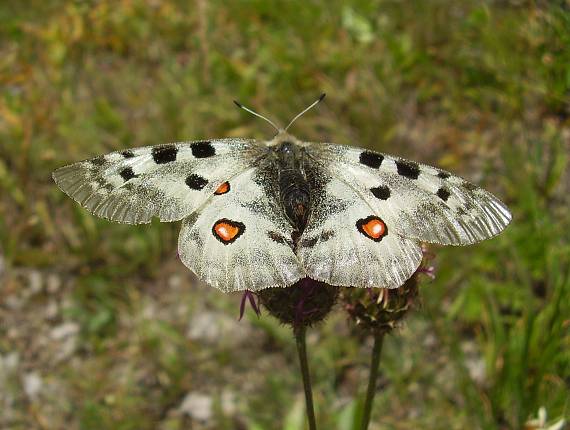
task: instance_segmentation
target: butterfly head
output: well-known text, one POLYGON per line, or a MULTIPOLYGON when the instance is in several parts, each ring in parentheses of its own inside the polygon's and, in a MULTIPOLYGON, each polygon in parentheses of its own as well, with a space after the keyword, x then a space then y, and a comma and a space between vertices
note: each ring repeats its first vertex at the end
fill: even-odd
POLYGON ((294 136, 290 134, 285 130, 281 129, 269 142, 268 140, 268 146, 273 146, 282 148, 283 151, 287 151, 287 149, 294 145, 301 145, 302 142, 300 141, 294 136))

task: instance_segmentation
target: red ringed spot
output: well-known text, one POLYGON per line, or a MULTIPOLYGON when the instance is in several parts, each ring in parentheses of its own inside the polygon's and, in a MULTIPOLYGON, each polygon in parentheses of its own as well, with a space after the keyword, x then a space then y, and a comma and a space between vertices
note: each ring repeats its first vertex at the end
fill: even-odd
POLYGON ((230 191, 230 186, 229 182, 226 181, 219 186, 214 193, 216 195, 222 195, 230 191))
POLYGON ((366 218, 361 219, 356 222, 356 227, 364 236, 377 242, 379 242, 388 234, 388 229, 386 225, 383 220, 376 216, 370 216, 366 218))
POLYGON ((229 220, 229 219, 224 218, 219 220, 213 225, 212 230, 213 236, 225 245, 231 244, 240 236, 244 233, 245 229, 245 225, 241 222, 229 220))

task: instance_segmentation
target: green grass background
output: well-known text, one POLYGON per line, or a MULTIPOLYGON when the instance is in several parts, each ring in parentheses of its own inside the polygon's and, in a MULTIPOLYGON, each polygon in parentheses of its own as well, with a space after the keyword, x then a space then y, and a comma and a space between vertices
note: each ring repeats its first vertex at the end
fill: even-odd
MULTIPOLYGON (((0 429, 304 429, 303 401, 292 335, 267 315, 236 322, 240 295, 225 295, 199 283, 176 258, 177 225, 121 226, 91 217, 56 188, 49 174, 58 166, 118 149, 183 140, 231 136, 269 138, 273 133, 265 123, 233 107, 234 98, 284 123, 324 91, 328 96, 325 102, 297 122, 291 131, 301 139, 351 144, 401 155, 457 172, 499 195, 513 211, 513 223, 500 237, 472 247, 437 249, 437 279, 421 286, 421 305, 385 343, 379 393, 374 407, 372 429, 532 429, 530 421, 544 406, 550 423, 570 415, 570 177, 567 172, 570 143, 570 3, 564 1, 270 1, 101 0, 97 1, 31 0, 0 3, 0 429), (183 400, 196 391, 213 399, 213 417, 204 423, 184 413, 183 400), (217 329, 211 339, 191 332, 202 314, 211 316, 206 325, 217 329)), ((351 430, 360 405, 354 398, 364 390, 370 342, 353 334, 340 307, 324 324, 311 331, 309 345, 320 428, 351 430)))

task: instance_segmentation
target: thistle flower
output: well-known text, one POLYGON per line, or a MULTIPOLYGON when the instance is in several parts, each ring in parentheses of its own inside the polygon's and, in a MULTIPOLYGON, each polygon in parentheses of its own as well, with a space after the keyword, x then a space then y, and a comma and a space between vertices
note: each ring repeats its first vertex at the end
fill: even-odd
MULTIPOLYGON (((338 298, 339 288, 308 278, 303 278, 291 286, 284 288, 271 288, 262 290, 257 293, 257 297, 270 314, 283 323, 291 326, 295 337, 304 388, 308 423, 311 430, 316 429, 316 421, 313 403, 312 392, 306 346, 306 329, 311 326, 323 320, 330 311, 338 298)), ((243 296, 242 301, 242 309, 247 297, 256 311, 256 303, 252 296, 243 296)))
POLYGON ((345 309, 352 320, 368 334, 374 335, 374 343, 371 355, 371 363, 367 389, 360 426, 362 430, 367 430, 370 421, 372 406, 376 391, 376 384, 383 342, 386 333, 390 332, 404 317, 417 300, 420 277, 424 275, 434 279, 434 267, 428 264, 434 258, 434 254, 430 252, 426 246, 422 244, 423 259, 418 269, 403 285, 396 289, 378 288, 363 289, 359 288, 345 288, 342 293, 342 299, 345 309))
POLYGON ((323 320, 330 311, 336 302, 339 292, 339 288, 308 278, 304 278, 291 286, 286 288, 271 288, 263 290, 258 293, 261 303, 268 311, 272 315, 285 324, 291 325, 294 329, 303 326, 311 326, 323 320))

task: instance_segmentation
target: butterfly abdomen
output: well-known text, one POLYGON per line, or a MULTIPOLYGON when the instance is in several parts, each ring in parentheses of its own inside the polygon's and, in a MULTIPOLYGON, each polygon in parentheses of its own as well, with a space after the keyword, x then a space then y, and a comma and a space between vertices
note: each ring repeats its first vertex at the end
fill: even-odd
POLYGON ((303 157, 301 153, 301 149, 293 143, 285 141, 276 148, 277 157, 280 198, 281 203, 287 217, 300 235, 306 227, 310 211, 311 203, 310 197, 311 193, 310 185, 307 179, 303 166, 303 157))

